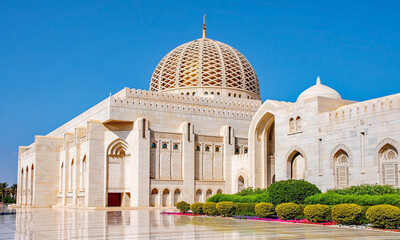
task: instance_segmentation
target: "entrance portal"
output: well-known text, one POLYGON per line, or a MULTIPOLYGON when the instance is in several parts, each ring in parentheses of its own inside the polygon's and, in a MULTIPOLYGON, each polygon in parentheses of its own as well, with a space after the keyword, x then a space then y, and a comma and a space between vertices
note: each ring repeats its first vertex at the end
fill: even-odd
POLYGON ((117 206, 117 207, 121 206, 121 193, 108 193, 108 206, 110 207, 117 206))

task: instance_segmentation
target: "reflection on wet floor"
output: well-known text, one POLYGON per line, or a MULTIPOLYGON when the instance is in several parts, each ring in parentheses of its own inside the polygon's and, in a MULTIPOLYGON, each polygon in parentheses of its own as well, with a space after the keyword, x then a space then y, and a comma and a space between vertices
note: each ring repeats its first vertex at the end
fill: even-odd
POLYGON ((0 239, 85 239, 89 238, 100 239, 214 239, 300 239, 327 239, 331 238, 338 239, 400 239, 400 233, 376 231, 347 229, 323 226, 292 224, 283 224, 270 222, 250 221, 225 218, 197 217, 170 215, 162 215, 160 210, 126 210, 118 211, 66 209, 17 209, 15 215, 0 215, 0 239))

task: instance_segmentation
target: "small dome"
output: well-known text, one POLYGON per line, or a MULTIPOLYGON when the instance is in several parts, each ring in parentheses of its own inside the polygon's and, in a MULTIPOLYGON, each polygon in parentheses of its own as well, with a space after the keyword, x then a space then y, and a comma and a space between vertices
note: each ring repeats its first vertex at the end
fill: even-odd
POLYGON ((325 85, 321 84, 321 81, 319 76, 317 79, 316 85, 312 86, 301 93, 297 99, 297 102, 314 97, 319 96, 329 98, 338 99, 338 100, 342 99, 340 94, 335 90, 325 85))
POLYGON ((257 75, 249 62, 240 52, 226 44, 204 37, 184 44, 176 48, 166 55, 160 62, 156 68, 152 76, 150 86, 150 91, 180 93, 189 95, 206 95, 213 94, 225 96, 239 96, 245 98, 260 99, 259 95, 260 91, 257 75))

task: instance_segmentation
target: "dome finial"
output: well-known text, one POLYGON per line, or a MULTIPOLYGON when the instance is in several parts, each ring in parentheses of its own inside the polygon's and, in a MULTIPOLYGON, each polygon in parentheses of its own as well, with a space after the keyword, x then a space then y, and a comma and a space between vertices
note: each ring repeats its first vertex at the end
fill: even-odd
POLYGON ((319 75, 317 78, 316 84, 319 85, 321 84, 321 81, 319 75))
POLYGON ((206 22, 205 24, 206 13, 203 17, 203 36, 202 37, 203 39, 206 38, 206 22))

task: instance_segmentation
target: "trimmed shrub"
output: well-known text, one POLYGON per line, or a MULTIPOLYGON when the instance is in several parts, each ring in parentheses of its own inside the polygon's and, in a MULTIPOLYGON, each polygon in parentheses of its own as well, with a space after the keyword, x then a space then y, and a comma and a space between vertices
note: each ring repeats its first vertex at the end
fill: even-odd
POLYGON ((178 210, 182 213, 187 213, 190 209, 190 204, 188 204, 188 203, 184 201, 179 201, 181 202, 178 202, 176 206, 178 210))
POLYGON ((300 208, 298 204, 294 203, 281 203, 283 204, 279 204, 275 209, 276 213, 277 213, 278 217, 284 220, 291 220, 296 218, 300 213, 300 208))
POLYGON ((203 214, 203 204, 205 203, 194 203, 190 205, 190 207, 191 211, 195 214, 203 214))
POLYGON ((217 205, 216 203, 212 202, 207 202, 203 204, 203 212, 208 215, 213 216, 218 215, 219 213, 216 207, 217 205))
POLYGON ((343 189, 339 189, 329 190, 328 192, 336 193, 342 195, 376 195, 391 194, 395 194, 399 193, 399 190, 389 185, 379 185, 377 184, 373 185, 363 184, 365 185, 353 186, 343 189))
POLYGON ((317 204, 315 205, 310 205, 305 207, 304 210, 304 214, 307 220, 311 222, 323 222, 328 220, 331 214, 331 210, 328 205, 317 204))
POLYGON ((254 203, 265 202, 269 202, 269 199, 268 194, 261 194, 253 195, 243 196, 232 194, 217 194, 207 199, 207 202, 213 202, 218 203, 224 201, 229 201, 237 203, 254 203))
POLYGON ((256 216, 260 218, 264 218, 269 217, 275 213, 273 204, 269 203, 259 203, 255 205, 255 212, 256 216))
POLYGON ((283 203, 287 203, 292 202, 298 204, 303 204, 305 199, 308 197, 321 192, 317 187, 317 186, 313 184, 303 180, 295 180, 291 179, 289 180, 285 180, 276 182, 270 185, 268 189, 269 199, 272 204, 277 205, 283 203))
POLYGON ((306 198, 305 203, 308 204, 317 204, 334 205, 346 203, 352 203, 357 204, 361 206, 370 206, 386 204, 400 207, 400 194, 385 194, 381 196, 377 195, 342 195, 332 192, 324 193, 314 195, 306 198))
POLYGON ((224 216, 232 216, 235 212, 236 208, 233 202, 225 201, 221 202, 219 202, 216 207, 219 213, 224 216))
POLYGON ((373 206, 368 209, 366 213, 366 217, 370 224, 375 227, 389 229, 394 229, 399 227, 400 225, 400 209, 397 207, 389 205, 376 205, 378 206, 373 206))
POLYGON ((252 195, 267 194, 268 192, 268 190, 267 189, 263 189, 259 188, 254 189, 251 187, 247 187, 249 188, 244 189, 241 191, 235 194, 235 195, 244 196, 252 195))
POLYGON ((239 215, 249 215, 254 216, 255 214, 255 207, 256 203, 234 203, 234 204, 236 208, 236 214, 239 215))
POLYGON ((341 224, 347 225, 360 224, 363 217, 363 208, 360 206, 356 204, 341 204, 334 206, 332 209, 332 220, 341 224))

